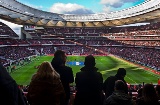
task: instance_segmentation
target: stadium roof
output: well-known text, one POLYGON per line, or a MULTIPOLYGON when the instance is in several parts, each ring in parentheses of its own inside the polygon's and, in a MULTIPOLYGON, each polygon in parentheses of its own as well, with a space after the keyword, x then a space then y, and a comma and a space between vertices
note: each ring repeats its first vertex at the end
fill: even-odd
POLYGON ((144 22, 148 22, 159 19, 160 17, 160 0, 148 0, 138 5, 125 9, 118 11, 108 13, 94 14, 85 14, 80 15, 68 14, 60 14, 48 12, 36 9, 23 4, 15 0, 0 0, 0 18, 20 25, 29 25, 44 26, 51 27, 55 26, 66 27, 103 27, 118 26, 136 23, 144 22))

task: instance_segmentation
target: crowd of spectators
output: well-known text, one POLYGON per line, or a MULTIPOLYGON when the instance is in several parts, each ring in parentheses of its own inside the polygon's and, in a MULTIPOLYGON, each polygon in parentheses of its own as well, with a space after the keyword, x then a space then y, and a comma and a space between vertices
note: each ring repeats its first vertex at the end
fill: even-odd
MULTIPOLYGON (((91 58, 86 58, 91 56, 90 55, 85 58, 85 66, 80 69, 80 71, 76 75, 75 81, 76 85, 74 86, 70 86, 70 104, 68 105, 78 105, 82 103, 85 105, 89 105, 87 104, 91 103, 94 105, 114 105, 116 104, 113 104, 118 102, 118 104, 123 103, 123 105, 158 105, 160 104, 158 100, 160 99, 159 97, 160 85, 146 84, 141 85, 141 84, 138 85, 128 84, 125 82, 124 77, 127 73, 125 69, 121 68, 118 69, 117 74, 114 75, 116 76, 111 76, 103 82, 102 76, 101 74, 97 72, 97 68, 95 66, 94 68, 95 63, 93 59, 91 58), (107 96, 107 94, 110 90, 111 94, 107 96), (85 78, 81 78, 82 75, 85 78), (104 92, 108 92, 105 95, 104 92), (104 91, 102 91, 102 86, 103 88, 104 91), (92 78, 92 81, 89 80, 92 78), (92 66, 93 65, 93 67, 89 67, 92 66), (86 82, 89 81, 91 82, 86 82), (106 88, 109 87, 111 88, 106 88)), ((19 87, 22 92, 27 96, 28 102, 32 105, 31 102, 40 102, 35 100, 42 98, 41 101, 43 102, 51 98, 46 98, 46 96, 42 95, 40 91, 46 92, 49 90, 41 90, 38 87, 38 91, 35 87, 34 91, 29 91, 31 90, 33 86, 39 86, 36 82, 32 82, 32 86, 28 85, 26 86, 20 85, 19 87), (30 95, 31 94, 37 94, 35 95, 30 95), (39 95, 42 97, 36 96, 37 95, 39 95), (43 97, 45 98, 43 100, 42 96, 43 97)), ((38 70, 39 71, 35 74, 38 75, 42 75, 43 73, 41 70, 42 74, 38 74, 38 72, 42 69, 38 70)), ((41 86, 41 89, 46 88, 48 88, 48 84, 46 87, 41 86)), ((47 94, 54 95, 56 95, 54 93, 50 92, 47 94)), ((36 81, 39 83, 46 80, 41 78, 43 80, 41 81, 36 81)), ((63 70, 57 71, 57 68, 56 71, 62 73, 63 70)), ((64 101, 60 100, 62 101, 60 102, 66 102, 64 101)), ((35 75, 32 77, 35 78, 35 75)), ((67 72, 65 75, 67 76, 67 72)), ((65 104, 63 105, 67 105, 69 104, 65 104)), ((63 80, 63 78, 60 79, 63 80)))
MULTIPOLYGON (((71 55, 75 53, 83 55, 87 55, 91 53, 97 55, 103 55, 107 53, 109 53, 123 58, 132 62, 140 63, 142 65, 150 67, 157 70, 160 70, 159 59, 159 48, 160 44, 159 37, 160 32, 159 29, 159 25, 160 23, 152 23, 147 25, 135 26, 122 27, 100 28, 65 28, 67 27, 59 28, 56 27, 52 28, 46 28, 31 30, 26 30, 30 33, 35 34, 35 33, 39 36, 52 35, 55 37, 50 39, 44 38, 40 39, 24 39, 26 40, 21 39, 5 38, 0 38, 0 55, 2 59, 3 57, 3 63, 6 63, 8 59, 9 60, 14 60, 30 56, 35 54, 44 55, 49 54, 53 54, 57 49, 63 50, 67 53, 65 54, 71 55)), ((1 31, 0 35, 4 35, 3 31, 4 32, 8 32, 5 30, 12 30, 8 28, 6 29, 2 27, 9 27, 4 24, 0 23, 1 28, 0 33, 1 31)))
MULTIPOLYGON (((153 23, 145 25, 139 26, 118 27, 104 28, 65 28, 67 27, 59 28, 61 27, 55 28, 47 28, 31 30, 26 30, 33 38, 29 39, 14 39, 11 37, 18 37, 9 27, 2 23, 0 23, 0 54, 1 62, 4 66, 9 65, 15 61, 21 63, 21 60, 25 60, 24 59, 34 55, 42 55, 53 54, 58 50, 62 50, 68 55, 76 54, 85 55, 93 54, 94 55, 100 55, 111 54, 127 60, 128 61, 136 63, 145 66, 149 67, 158 71, 160 71, 160 41, 159 42, 160 36, 160 31, 159 29, 160 23, 153 23), (42 39, 33 39, 35 37, 42 37, 42 39), (47 35, 52 35, 50 40, 50 36, 47 35)), ((138 96, 143 95, 148 95, 147 88, 148 87, 153 90, 152 93, 155 93, 154 96, 156 95, 153 84, 147 84, 143 86, 141 85, 132 85, 128 84, 128 92, 138 92, 138 96), (144 87, 144 91, 140 95, 140 90, 144 87)), ((140 97, 136 97, 136 103, 146 103, 145 97, 138 99, 140 97)), ((24 92, 28 92, 28 86, 19 86, 24 92)), ((79 73, 76 79, 76 83, 80 82, 78 77, 79 73)), ((72 88, 72 92, 74 93, 76 88, 72 88)), ((160 99, 158 96, 153 99, 160 99)), ((71 84, 72 82, 75 80, 71 80, 71 84)), ((58 69, 55 70, 58 72, 58 69)), ((92 68, 95 66, 94 64, 92 68)), ((78 88, 81 89, 81 87, 78 88)), ((158 88, 157 89, 158 92, 158 88)))
MULTIPOLYGON (((83 39, 79 40, 75 43, 67 45, 62 44, 58 44, 58 41, 56 40, 40 40, 42 41, 36 40, 31 40, 29 41, 35 43, 33 44, 24 44, 24 46, 20 46, 18 43, 16 44, 0 47, 0 56, 5 59, 14 60, 26 57, 33 55, 43 55, 52 54, 57 50, 63 50, 67 53, 65 54, 71 55, 75 53, 77 53, 81 55, 93 54, 96 55, 102 55, 106 54, 106 53, 115 55, 123 58, 132 62, 138 63, 142 65, 150 67, 157 70, 160 70, 159 60, 160 56, 158 46, 153 48, 141 46, 134 47, 136 46, 131 46, 123 44, 123 45, 119 42, 117 42, 105 39, 98 38, 98 39, 93 40, 95 38, 91 38, 92 40, 87 40, 83 39), (48 44, 55 41, 57 41, 57 44, 48 44), (38 43, 41 42, 41 44, 35 44, 37 43, 38 43), (108 40, 106 41, 103 40, 108 40)), ((151 45, 152 43, 158 45, 160 45, 158 43, 154 43, 154 41, 151 41, 151 45)), ((23 43, 29 42, 27 41, 20 41, 23 43)), ((13 41, 15 44, 16 42, 15 40, 15 42, 13 41)), ((140 42, 136 41, 139 43, 142 43, 140 42)))
POLYGON ((10 27, 5 24, 1 22, 0 23, 0 37, 19 37, 10 27))
POLYGON ((159 61, 160 57, 160 53, 159 49, 148 48, 142 47, 121 47, 115 46, 113 47, 93 47, 96 49, 101 50, 105 52, 109 52, 107 53, 112 54, 127 60, 131 62, 132 62, 145 66, 149 67, 156 70, 160 70, 160 62, 159 64, 160 60, 159 61))

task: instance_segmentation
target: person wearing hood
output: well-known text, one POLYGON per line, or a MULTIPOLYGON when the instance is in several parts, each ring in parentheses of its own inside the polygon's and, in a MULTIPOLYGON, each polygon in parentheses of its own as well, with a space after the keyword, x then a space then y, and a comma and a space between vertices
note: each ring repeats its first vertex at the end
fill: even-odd
POLYGON ((103 90, 105 94, 106 98, 108 97, 113 93, 114 89, 115 81, 118 80, 122 80, 123 81, 125 85, 124 90, 127 95, 128 93, 128 87, 126 81, 125 82, 124 78, 126 74, 126 70, 123 68, 119 68, 115 76, 111 76, 107 78, 103 84, 103 90))
POLYGON ((113 95, 111 95, 105 100, 104 105, 134 105, 135 104, 133 100, 132 101, 132 97, 125 93, 125 84, 122 80, 118 80, 115 82, 114 91, 112 94, 113 95))
POLYGON ((0 96, 1 98, 0 105, 27 105, 27 102, 25 97, 21 90, 19 89, 17 84, 15 80, 10 76, 6 69, 2 64, 0 60, 0 96))
POLYGON ((85 66, 80 69, 81 71, 76 73, 75 81, 76 87, 76 93, 74 103, 74 105, 102 105, 103 103, 103 96, 102 89, 103 81, 102 74, 96 71, 98 70, 95 66, 96 62, 95 64, 95 58, 91 55, 89 55, 85 57, 84 65, 85 66))

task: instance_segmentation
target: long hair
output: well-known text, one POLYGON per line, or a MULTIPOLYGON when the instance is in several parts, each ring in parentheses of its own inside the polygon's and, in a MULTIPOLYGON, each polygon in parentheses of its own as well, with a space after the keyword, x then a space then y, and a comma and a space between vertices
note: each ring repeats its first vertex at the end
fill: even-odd
POLYGON ((33 79, 37 79, 35 80, 39 79, 37 80, 45 79, 49 79, 54 80, 56 78, 60 78, 59 74, 55 71, 50 62, 44 61, 39 67, 36 74, 33 76, 33 79))
POLYGON ((142 91, 142 95, 144 99, 145 102, 151 102, 159 100, 158 99, 154 86, 151 84, 145 84, 142 91))

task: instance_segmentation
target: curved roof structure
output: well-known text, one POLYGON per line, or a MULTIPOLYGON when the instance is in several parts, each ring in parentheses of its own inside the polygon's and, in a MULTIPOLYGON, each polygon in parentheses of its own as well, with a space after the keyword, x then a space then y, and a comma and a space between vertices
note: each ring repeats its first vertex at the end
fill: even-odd
POLYGON ((36 9, 23 4, 15 0, 0 0, 0 18, 4 19, 11 22, 21 25, 29 25, 44 26, 51 27, 55 26, 66 27, 103 27, 118 26, 130 24, 135 23, 144 22, 152 20, 156 20, 156 19, 160 18, 160 0, 150 0, 146 1, 141 4, 122 10, 108 13, 94 14, 80 15, 68 14, 62 14, 52 13, 36 9))

